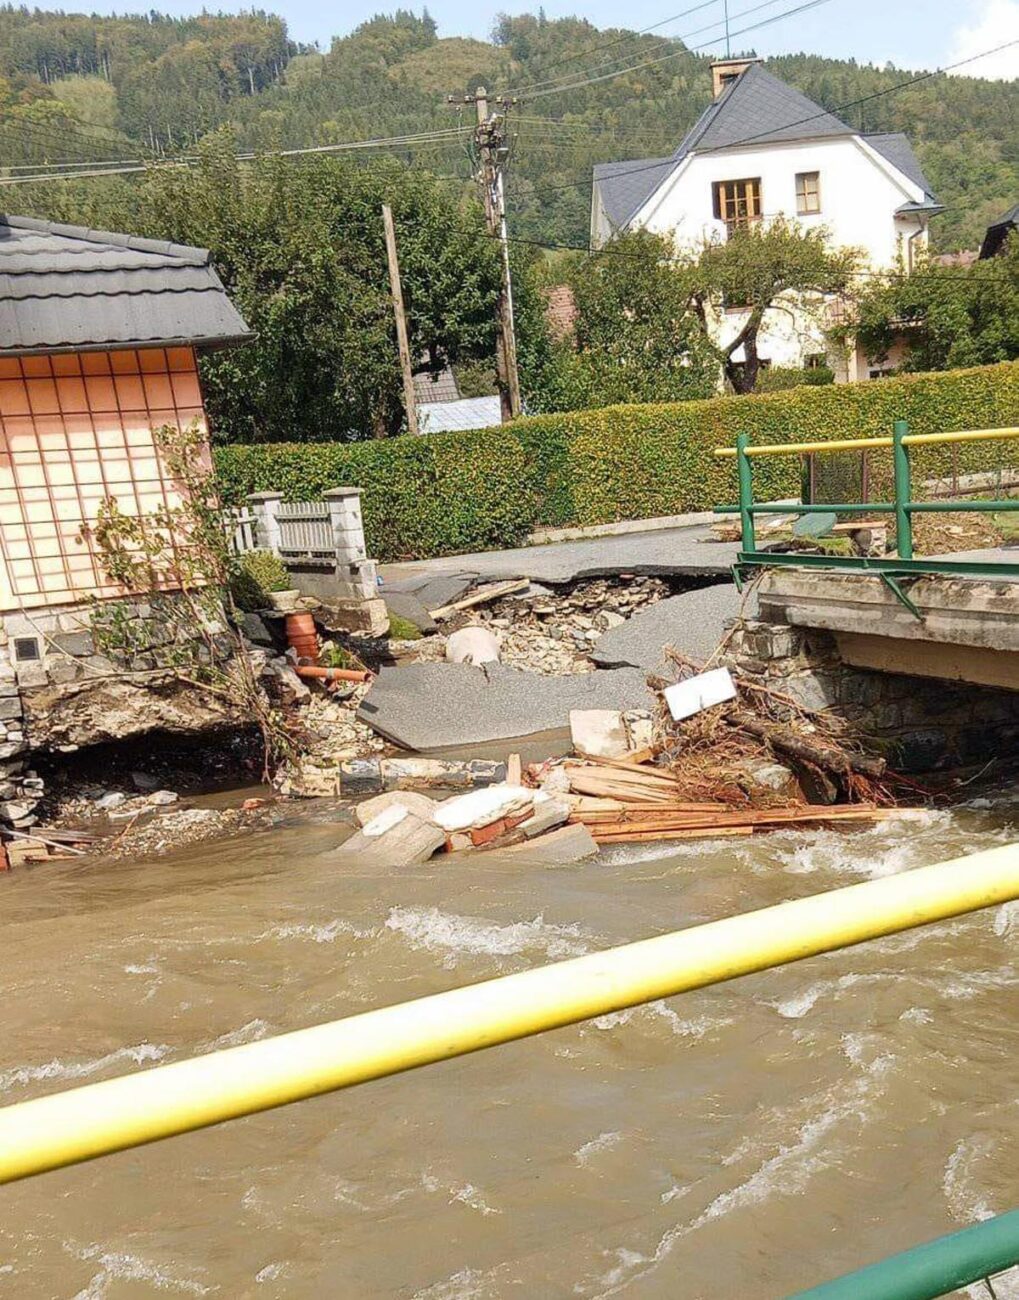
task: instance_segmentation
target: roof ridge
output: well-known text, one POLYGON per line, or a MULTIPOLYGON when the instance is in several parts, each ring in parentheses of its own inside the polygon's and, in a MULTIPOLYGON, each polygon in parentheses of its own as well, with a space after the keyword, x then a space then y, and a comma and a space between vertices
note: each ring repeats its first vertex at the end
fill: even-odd
POLYGON ((91 229, 66 223, 50 222, 34 218, 0 213, 0 224, 13 229, 31 230, 73 240, 103 244, 114 247, 169 256, 188 262, 205 265, 212 261, 209 249, 156 240, 115 232, 91 229))

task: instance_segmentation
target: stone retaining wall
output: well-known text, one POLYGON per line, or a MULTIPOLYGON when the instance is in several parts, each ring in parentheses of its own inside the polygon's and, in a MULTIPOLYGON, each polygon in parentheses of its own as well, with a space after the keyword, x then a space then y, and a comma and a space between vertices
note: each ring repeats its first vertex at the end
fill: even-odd
POLYGON ((808 711, 832 710, 851 721, 871 747, 885 754, 891 767, 904 772, 918 773, 939 768, 972 765, 1019 752, 1019 692, 998 690, 964 683, 859 669, 842 662, 832 635, 782 624, 746 621, 735 630, 727 650, 740 670, 792 696, 808 711))

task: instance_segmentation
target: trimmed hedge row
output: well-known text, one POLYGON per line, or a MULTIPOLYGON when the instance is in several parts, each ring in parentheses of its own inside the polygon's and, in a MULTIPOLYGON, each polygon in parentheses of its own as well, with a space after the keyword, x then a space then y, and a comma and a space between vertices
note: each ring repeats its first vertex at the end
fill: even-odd
MULTIPOLYGON (((225 500, 237 502, 250 492, 275 489, 291 500, 313 500, 329 487, 345 484, 361 486, 369 552, 383 560, 415 558, 517 545, 536 526, 586 525, 701 510, 736 499, 734 462, 713 457, 715 446, 733 446, 738 431, 746 431, 756 443, 813 441, 889 434, 895 419, 907 419, 914 433, 1019 425, 1019 362, 848 385, 802 387, 777 393, 657 405, 633 405, 526 418, 508 428, 351 444, 262 444, 221 446, 213 453, 225 500)), ((915 449, 912 458, 917 478, 948 474, 955 466, 961 473, 1015 462, 1019 441, 915 449)), ((797 495, 801 486, 799 458, 767 457, 754 462, 756 499, 797 495)))

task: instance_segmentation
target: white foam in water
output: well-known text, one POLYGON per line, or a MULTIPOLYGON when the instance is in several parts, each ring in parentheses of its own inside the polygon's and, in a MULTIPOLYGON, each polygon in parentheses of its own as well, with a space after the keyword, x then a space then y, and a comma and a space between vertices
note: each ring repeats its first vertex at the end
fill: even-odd
MULTIPOLYGON (((76 1293, 72 1300, 105 1300, 116 1282, 142 1282, 157 1290, 197 1296, 210 1295, 214 1288, 203 1285, 191 1279, 175 1277, 160 1267, 131 1254, 106 1250, 100 1245, 77 1246, 64 1241, 63 1247, 66 1252, 83 1261, 97 1260, 99 1268, 86 1287, 76 1293)), ((117 1286, 116 1293, 121 1295, 122 1289, 117 1286)))
POLYGON ((273 926, 256 937, 260 940, 275 939, 307 939, 316 943, 332 943, 342 935, 364 940, 374 937, 377 932, 371 929, 359 927, 343 918, 335 918, 327 923, 319 924, 294 922, 273 926))
POLYGON ((233 1030, 226 1032, 199 1049, 200 1052, 209 1052, 242 1044, 262 1039, 270 1031, 270 1025, 260 1018, 256 1018, 233 1030))
POLYGON ((965 1224, 993 1218, 995 1212, 978 1186, 973 1167, 981 1159, 993 1153, 995 1145, 990 1137, 973 1135, 960 1140, 946 1162, 942 1186, 948 1206, 954 1218, 965 1224))
POLYGON ((455 954, 506 956, 537 950, 552 958, 564 958, 585 955, 590 949, 589 938, 576 925, 562 926, 546 924, 541 916, 504 925, 478 918, 443 912, 436 908, 393 907, 386 921, 386 928, 402 935, 413 947, 448 953, 447 966, 455 966, 455 954))
POLYGON ((623 1141, 623 1134, 618 1131, 603 1132, 580 1147, 573 1153, 575 1162, 582 1166, 587 1166, 594 1157, 613 1148, 623 1141))
POLYGON ((421 1177, 421 1185, 428 1193, 443 1192, 449 1196, 449 1204, 461 1203, 485 1216, 501 1214, 502 1211, 488 1204, 480 1190, 470 1183, 459 1185, 445 1185, 435 1176, 426 1172, 421 1177))
POLYGON ((103 1057, 81 1062, 66 1062, 55 1059, 42 1065, 14 1067, 0 1073, 0 1093, 15 1087, 48 1080, 68 1080, 85 1078, 111 1067, 129 1061, 135 1064, 162 1060, 171 1049, 165 1044, 158 1045, 143 1043, 137 1046, 123 1047, 103 1057))
POLYGON ((468 1268, 459 1271, 444 1280, 414 1292, 412 1300, 492 1300, 500 1294, 494 1289, 491 1280, 491 1274, 468 1268))

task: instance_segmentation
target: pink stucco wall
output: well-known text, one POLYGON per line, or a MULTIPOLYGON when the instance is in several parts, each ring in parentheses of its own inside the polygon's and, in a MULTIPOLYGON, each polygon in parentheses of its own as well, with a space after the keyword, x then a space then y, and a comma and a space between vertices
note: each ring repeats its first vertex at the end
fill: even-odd
POLYGON ((93 523, 102 500, 112 496, 124 513, 144 514, 175 501, 174 485, 167 479, 154 443, 153 430, 167 424, 186 427, 196 420, 206 426, 194 351, 189 348, 150 349, 0 358, 0 611, 65 604, 98 595, 116 595, 97 566, 82 526, 93 523))

